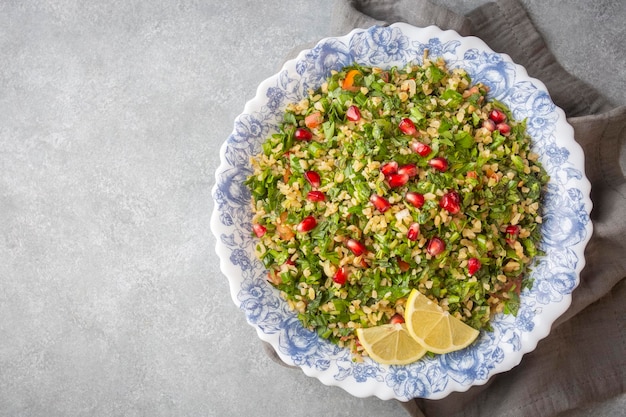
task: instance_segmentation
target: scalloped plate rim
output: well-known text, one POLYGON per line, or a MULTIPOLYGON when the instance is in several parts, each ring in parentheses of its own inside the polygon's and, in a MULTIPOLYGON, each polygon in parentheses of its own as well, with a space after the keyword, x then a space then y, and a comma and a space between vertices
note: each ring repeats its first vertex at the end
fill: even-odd
MULTIPOLYGON (((576 279, 574 287, 557 303, 559 308, 550 310, 551 316, 541 315, 542 321, 550 323, 540 327, 541 332, 535 331, 530 339, 521 344, 522 348, 516 352, 514 358, 509 356, 505 366, 490 372, 487 378, 472 381, 468 385, 451 381, 452 386, 424 398, 433 399, 440 399, 454 392, 463 392, 474 386, 483 385, 495 375, 509 370, 519 365, 526 353, 532 352, 540 341, 549 335, 554 321, 568 310, 571 303, 572 291, 580 284, 580 273, 585 264, 584 255, 580 257, 575 269, 576 279)), ((386 27, 399 28, 403 33, 417 31, 428 33, 432 32, 431 36, 437 38, 448 37, 454 39, 462 39, 466 43, 476 44, 480 50, 499 55, 506 61, 514 65, 516 75, 520 74, 538 88, 547 92, 546 86, 538 79, 530 77, 523 66, 515 63, 508 54, 495 52, 476 36, 462 36, 452 30, 443 30, 433 25, 421 28, 404 23, 395 23, 386 27)), ((375 396, 384 400, 396 398, 401 401, 407 401, 414 397, 407 398, 396 394, 391 388, 381 391, 378 383, 353 384, 348 380, 339 381, 326 371, 321 371, 305 365, 295 365, 301 368, 306 375, 316 378, 326 385, 340 387, 356 397, 364 397, 375 396)), ((574 130, 566 120, 566 115, 562 109, 555 105, 553 110, 559 114, 559 137, 565 137, 569 151, 573 152, 583 176, 578 186, 584 197, 584 206, 587 213, 591 213, 592 205, 590 197, 591 185, 584 173, 584 154, 582 149, 574 139, 574 130)), ((228 250, 218 236, 224 226, 220 223, 218 208, 214 201, 214 208, 211 215, 210 228, 216 238, 215 250, 219 258, 220 270, 228 279, 230 293, 233 301, 240 309, 241 303, 237 297, 241 287, 241 282, 231 278, 231 273, 238 273, 227 259, 228 250)), ((267 100, 262 95, 269 88, 276 83, 282 71, 292 67, 314 48, 301 50, 297 57, 285 62, 277 73, 263 80, 256 89, 254 97, 245 103, 243 112, 234 120, 236 124, 243 115, 251 113, 267 100)), ((266 333, 246 316, 246 322, 254 328, 259 338, 272 346, 278 355, 286 364, 294 365, 291 357, 277 349, 279 333, 266 333)), ((218 182, 227 167, 225 163, 225 154, 229 144, 224 140, 219 151, 220 163, 215 173, 215 183, 212 189, 213 198, 218 190, 218 182)), ((342 36, 333 36, 320 39, 315 46, 334 40, 350 40, 356 35, 380 26, 374 26, 363 29, 357 28, 342 36)), ((586 234, 582 241, 577 244, 582 254, 593 232, 593 222, 589 221, 585 228, 586 234)), ((529 337, 531 333, 524 332, 523 336, 529 337)))

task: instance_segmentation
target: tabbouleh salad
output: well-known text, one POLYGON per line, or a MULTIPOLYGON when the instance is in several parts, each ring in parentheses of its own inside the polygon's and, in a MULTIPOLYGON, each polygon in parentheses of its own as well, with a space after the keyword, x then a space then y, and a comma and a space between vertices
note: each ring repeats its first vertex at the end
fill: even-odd
POLYGON ((353 65, 334 72, 316 91, 309 91, 308 97, 287 107, 280 130, 265 140, 260 153, 251 159, 254 172, 246 182, 252 194, 253 232, 258 238, 256 253, 268 271, 268 278, 306 327, 337 344, 359 351, 354 328, 382 325, 402 314, 410 290, 415 288, 473 328, 490 330, 490 319, 495 313, 516 314, 522 288, 533 284, 526 278, 534 257, 540 253, 541 199, 548 177, 531 148, 524 121, 516 122, 505 104, 486 98, 487 86, 472 83, 464 69, 448 70, 443 59, 431 60, 425 55, 423 63, 385 69, 353 65))

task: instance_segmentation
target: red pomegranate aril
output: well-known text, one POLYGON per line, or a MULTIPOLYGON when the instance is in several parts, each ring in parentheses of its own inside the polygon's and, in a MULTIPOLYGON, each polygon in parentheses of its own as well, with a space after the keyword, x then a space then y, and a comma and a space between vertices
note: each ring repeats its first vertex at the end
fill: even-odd
POLYGON ((346 246, 350 249, 355 256, 361 256, 367 250, 364 244, 354 239, 348 239, 346 242, 346 246))
POLYGON ((374 194, 370 197, 370 201, 374 206, 374 207, 382 213, 383 213, 388 210, 391 206, 391 205, 388 200, 387 201, 384 197, 377 195, 379 194, 374 194))
POLYGON ((253 231, 257 237, 261 237, 267 232, 267 228, 265 226, 258 224, 253 224, 252 227, 253 231))
POLYGON ((489 119, 483 121, 482 126, 484 128, 491 132, 493 132, 496 128, 496 124, 493 120, 489 119))
POLYGON ((317 223, 315 217, 311 216, 307 216, 296 226, 296 230, 301 233, 306 233, 310 231, 316 227, 317 223))
POLYGON ((304 174, 305 179, 310 183, 312 187, 316 188, 320 186, 321 184, 321 179, 319 174, 315 171, 306 171, 304 174))
POLYGON ((419 154, 420 156, 424 157, 430 154, 432 150, 432 148, 428 145, 421 142, 415 141, 410 144, 411 150, 415 153, 419 154))
POLYGON ((380 171, 386 176, 393 175, 391 174, 396 174, 398 170, 398 163, 394 161, 391 161, 386 163, 381 166, 380 171))
POLYGON ((308 200, 314 202, 318 202, 325 201, 325 194, 320 191, 314 190, 308 192, 307 197, 308 200))
POLYGON ((418 239, 420 232, 420 227, 419 223, 415 222, 409 226, 409 228, 407 234, 407 238, 412 241, 416 241, 418 239))
POLYGON ((416 128, 412 120, 408 118, 403 118, 399 124, 398 128, 399 127, 400 131, 406 135, 414 136, 417 132, 416 128))
POLYGON ((360 111, 358 107, 354 105, 352 105, 347 109, 346 114, 346 118, 351 121, 355 122, 360 120, 361 116, 361 115, 360 111))
POLYGON ((504 122, 506 120, 506 116, 504 112, 498 109, 493 109, 489 114, 489 119, 493 120, 496 124, 504 122))
POLYGON ((443 195, 439 202, 440 207, 448 211, 449 213, 454 214, 458 213, 460 210, 460 198, 459 194, 455 191, 450 191, 443 195))
POLYGON ((428 161, 428 165, 437 170, 441 172, 445 172, 448 168, 448 163, 446 159, 442 157, 436 157, 434 158, 433 158, 428 161))
POLYGON ((508 234, 513 236, 517 236, 518 235, 520 231, 520 227, 517 225, 508 225, 505 231, 508 234))
POLYGON ((405 323, 405 319, 404 318, 401 314, 397 313, 390 318, 389 324, 400 324, 405 323))
POLYGON ((478 259, 473 257, 468 260, 468 266, 467 264, 468 272, 470 276, 475 274, 481 267, 481 263, 478 259))
POLYGON ((423 195, 419 193, 409 191, 411 192, 407 192, 405 196, 405 200, 415 207, 420 208, 424 205, 425 199, 423 195))
POLYGON ((517 237, 520 231, 520 227, 517 225, 508 225, 505 231, 506 235, 506 242, 510 245, 514 245, 517 239, 517 237))
POLYGON ((417 175, 418 174, 418 170, 416 165, 414 164, 407 164, 400 167, 399 167, 397 172, 400 176, 405 174, 409 176, 409 177, 413 177, 417 175))
POLYGON ((390 187, 393 188, 401 187, 407 183, 409 179, 409 175, 405 174, 403 174, 397 173, 399 174, 394 174, 387 176, 387 181, 390 187))
POLYGON ((503 135, 505 135, 505 136, 509 134, 511 130, 510 126, 506 123, 500 123, 496 125, 496 129, 503 135))
POLYGON ((438 255, 442 253, 445 249, 445 244, 443 240, 441 238, 437 237, 433 237, 429 242, 427 248, 427 253, 433 257, 438 255))
POLYGON ((338 284, 340 285, 344 285, 347 280, 348 275, 347 271, 345 267, 339 267, 333 276, 333 281, 338 284))
POLYGON ((294 133, 294 137, 296 140, 307 141, 311 140, 313 136, 311 131, 305 128, 297 128, 294 133))

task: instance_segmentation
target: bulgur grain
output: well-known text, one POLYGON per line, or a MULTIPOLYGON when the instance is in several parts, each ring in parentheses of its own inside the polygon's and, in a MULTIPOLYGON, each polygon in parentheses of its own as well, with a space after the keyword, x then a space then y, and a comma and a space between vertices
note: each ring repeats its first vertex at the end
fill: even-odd
POLYGON ((508 291, 519 275, 527 273, 538 251, 541 217, 539 200, 547 179, 521 122, 516 122, 503 104, 485 99, 487 87, 473 84, 461 67, 448 72, 444 60, 430 61, 426 51, 423 64, 391 69, 356 67, 331 72, 331 77, 297 103, 288 104, 280 132, 268 138, 262 152, 251 160, 252 173, 247 182, 252 194, 252 222, 265 228, 255 252, 269 272, 268 278, 305 326, 340 345, 356 350, 352 328, 385 324, 394 313, 403 314, 407 295, 415 287, 473 327, 488 329, 490 316, 496 312, 514 312, 519 289, 508 291), (417 172, 402 185, 393 189, 381 168, 390 160, 402 165, 414 164, 417 172), (482 126, 494 107, 506 112, 511 131, 507 137, 482 126), (318 111, 325 121, 311 130, 311 141, 294 141, 295 127, 305 128, 304 117, 318 111), (440 206, 439 200, 452 189, 461 194, 461 210, 453 213, 440 206), (348 70, 358 69, 357 91, 342 90, 341 83, 348 70), (436 156, 446 158, 449 170, 438 172, 430 168, 427 161, 436 156), (423 207, 408 205, 404 196, 408 189, 424 196, 423 207), (435 236, 446 241, 443 253, 432 254, 428 245, 435 236), (303 179, 304 171, 316 171, 322 180, 317 189, 303 179), (470 257, 480 258, 483 267, 470 277, 466 272, 470 257), (414 152, 409 145, 418 140, 432 149, 426 157, 414 152), (297 226, 306 215, 316 218, 315 228, 305 231, 297 226), (399 121, 407 117, 415 126, 415 135, 399 130, 399 121), (350 105, 360 107, 360 119, 346 121, 345 112, 350 105), (413 222, 419 223, 419 236, 413 240, 406 238, 413 222), (323 192, 323 201, 306 200, 310 191, 323 192), (384 199, 389 206, 376 206, 370 201, 374 194, 384 199), (507 226, 521 226, 515 237, 505 233, 507 226), (361 243, 365 249, 345 246, 349 238, 361 243), (336 278, 341 268, 347 272, 345 283, 336 278))

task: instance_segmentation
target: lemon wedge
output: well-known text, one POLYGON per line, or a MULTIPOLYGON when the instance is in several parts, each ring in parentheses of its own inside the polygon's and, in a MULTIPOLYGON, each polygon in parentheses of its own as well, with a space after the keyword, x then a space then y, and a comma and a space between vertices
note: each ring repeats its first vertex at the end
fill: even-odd
POLYGON ((403 365, 412 363, 418 360, 428 351, 414 339, 409 333, 405 323, 393 323, 367 328, 357 328, 356 334, 362 347, 372 359, 381 364, 398 365, 403 365))
POLYGON ((414 288, 408 297, 405 313, 406 326, 411 337, 427 350, 434 353, 443 354, 459 350, 468 346, 478 337, 479 331, 471 327, 441 308, 438 304, 414 288))

